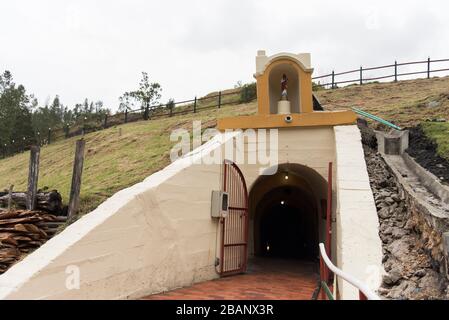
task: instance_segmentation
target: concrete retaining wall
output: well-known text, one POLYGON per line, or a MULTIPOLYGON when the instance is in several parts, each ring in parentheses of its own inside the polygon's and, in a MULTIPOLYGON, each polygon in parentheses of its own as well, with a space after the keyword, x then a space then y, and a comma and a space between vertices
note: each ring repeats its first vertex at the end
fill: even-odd
MULTIPOLYGON (((211 190, 220 188, 221 165, 205 165, 195 164, 212 152, 224 148, 225 143, 237 137, 240 133, 229 133, 215 138, 188 155, 149 177, 142 182, 119 192, 100 205, 96 210, 86 215, 0 276, 0 299, 116 299, 137 298, 150 294, 190 285, 197 282, 216 278, 215 261, 219 239, 218 220, 210 218, 210 204, 211 190), (80 288, 73 288, 73 282, 79 272, 80 288)), ((279 146, 269 152, 278 152, 280 163, 297 163, 310 167, 327 180, 327 163, 334 160, 334 184, 336 216, 336 245, 338 254, 335 260, 338 266, 363 281, 371 282, 375 289, 380 283, 380 274, 369 272, 371 267, 381 268, 381 251, 376 210, 368 179, 359 130, 356 126, 285 129, 279 130, 279 146)), ((249 187, 258 178, 262 165, 240 165, 249 187)), ((340 283, 339 288, 342 299, 358 299, 358 291, 346 283, 340 283)))
MULTIPOLYGON (((219 140, 215 139, 192 152, 188 157, 177 161, 138 184, 117 193, 92 212, 86 215, 0 276, 0 299, 113 299, 136 298, 149 294, 163 291, 217 277, 214 268, 217 240, 217 232, 218 222, 210 217, 210 204, 211 190, 219 188, 220 165, 192 165, 192 161, 201 157, 201 151, 210 151, 221 147, 219 140), (74 268, 80 272, 80 289, 68 289, 66 285, 72 282, 74 268)), ((225 140, 231 139, 234 134, 229 134, 225 140)))
MULTIPOLYGON (((373 290, 377 290, 381 283, 381 277, 384 272, 382 264, 382 250, 381 241, 378 234, 379 230, 379 224, 376 207, 370 186, 368 174, 363 152, 360 132, 357 126, 334 126, 335 138, 337 170, 336 188, 338 203, 336 221, 337 266, 348 273, 369 285, 373 290)), ((342 299, 359 299, 359 291, 347 282, 339 280, 338 287, 342 299)))

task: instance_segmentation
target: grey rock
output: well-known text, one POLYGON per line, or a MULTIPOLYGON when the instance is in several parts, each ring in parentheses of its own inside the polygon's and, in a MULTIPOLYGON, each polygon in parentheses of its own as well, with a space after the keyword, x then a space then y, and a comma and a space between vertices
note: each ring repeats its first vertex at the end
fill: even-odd
POLYGON ((414 298, 413 297, 413 296, 419 293, 421 289, 416 287, 416 282, 411 281, 407 281, 407 285, 404 289, 403 294, 406 299, 414 298))
POLYGON ((388 227, 387 226, 383 232, 385 235, 392 235, 393 231, 393 228, 389 226, 388 227))
POLYGON ((440 284, 439 277, 437 273, 433 270, 429 269, 424 276, 420 279, 419 284, 418 283, 419 288, 438 288, 440 284))
POLYGON ((391 196, 391 200, 392 199, 396 202, 402 201, 401 200, 401 199, 399 195, 397 194, 392 194, 391 196))
POLYGON ((414 276, 419 277, 417 278, 421 278, 427 274, 427 273, 426 269, 419 269, 421 270, 417 270, 414 274, 414 276))
POLYGON ((388 207, 383 207, 385 208, 380 209, 378 212, 379 217, 383 219, 389 218, 391 215, 390 211, 388 207))
POLYGON ((405 299, 404 291, 406 290, 409 284, 405 281, 403 281, 397 286, 396 286, 390 290, 390 291, 387 295, 388 298, 395 299, 405 299))
POLYGON ((394 228, 392 232, 392 237, 396 239, 400 239, 401 238, 408 233, 403 229, 399 228, 394 228))
POLYGON ((386 202, 389 204, 393 204, 395 201, 390 197, 386 197, 385 199, 385 203, 386 202))
POLYGON ((389 245, 389 250, 394 257, 401 261, 407 258, 407 256, 409 253, 409 245, 406 241, 402 241, 402 239, 398 239, 394 241, 389 245))
POLYGON ((388 275, 389 281, 392 283, 389 283, 393 285, 398 283, 398 281, 402 279, 402 277, 401 273, 398 268, 392 268, 388 275))
POLYGON ((390 197, 391 193, 387 191, 383 191, 379 193, 379 199, 384 199, 388 197, 390 197))

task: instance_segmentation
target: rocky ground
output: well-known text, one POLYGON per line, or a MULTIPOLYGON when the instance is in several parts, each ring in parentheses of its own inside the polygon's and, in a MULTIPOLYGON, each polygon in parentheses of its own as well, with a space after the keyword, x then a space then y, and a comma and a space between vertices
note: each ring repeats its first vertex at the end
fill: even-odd
POLYGON ((379 292, 386 299, 449 299, 449 286, 445 278, 438 273, 439 267, 431 257, 425 242, 420 234, 416 219, 410 215, 404 196, 400 191, 395 180, 380 155, 373 148, 374 144, 373 135, 367 134, 370 130, 363 127, 362 132, 365 152, 365 156, 380 223, 380 237, 383 243, 383 262, 386 274, 379 292))

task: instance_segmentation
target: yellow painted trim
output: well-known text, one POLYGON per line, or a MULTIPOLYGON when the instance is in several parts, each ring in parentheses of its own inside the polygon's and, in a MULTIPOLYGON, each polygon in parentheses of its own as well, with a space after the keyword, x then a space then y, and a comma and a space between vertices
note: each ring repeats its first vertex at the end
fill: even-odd
POLYGON ((356 122, 357 116, 353 111, 349 110, 345 111, 319 111, 307 113, 295 114, 291 114, 292 120, 289 124, 285 120, 286 115, 279 115, 275 114, 267 115, 257 115, 233 117, 218 119, 218 129, 222 131, 226 129, 271 128, 299 127, 318 126, 329 126, 353 124, 356 122))
POLYGON ((256 76, 257 84, 258 113, 261 115, 270 115, 269 76, 273 68, 282 64, 291 64, 298 73, 299 87, 299 95, 300 113, 306 113, 313 112, 312 85, 312 72, 304 70, 302 64, 292 58, 282 57, 270 62, 266 67, 263 73, 256 76))

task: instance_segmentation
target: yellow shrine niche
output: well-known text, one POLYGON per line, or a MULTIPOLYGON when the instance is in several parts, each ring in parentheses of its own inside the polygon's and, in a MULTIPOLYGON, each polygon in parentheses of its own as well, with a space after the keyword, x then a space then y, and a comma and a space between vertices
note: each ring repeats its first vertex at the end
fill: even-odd
POLYGON ((312 72, 310 53, 293 54, 289 53, 282 53, 267 57, 264 50, 259 50, 256 59, 256 72, 254 76, 257 82, 257 95, 258 111, 257 115, 223 118, 218 120, 218 126, 219 130, 232 129, 261 128, 287 127, 320 126, 352 124, 356 122, 356 115, 352 110, 340 111, 315 111, 313 107, 312 84, 312 72))

